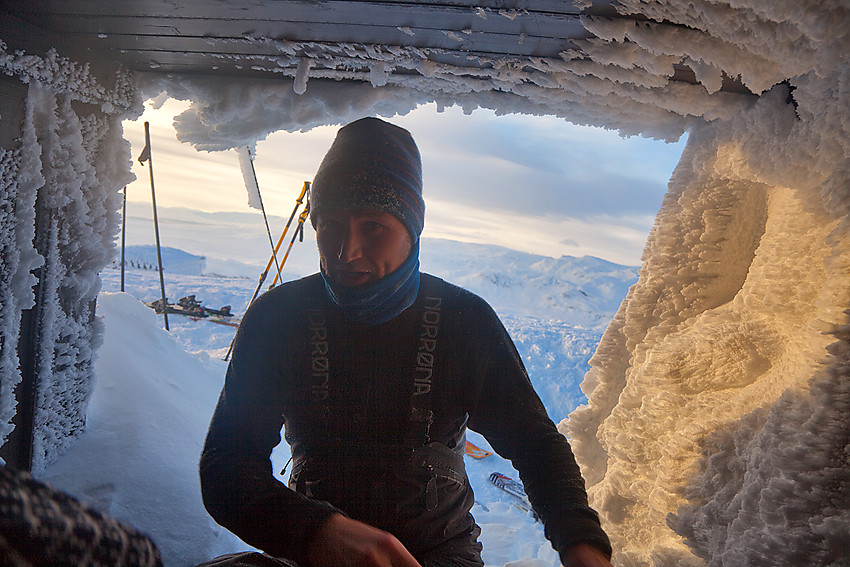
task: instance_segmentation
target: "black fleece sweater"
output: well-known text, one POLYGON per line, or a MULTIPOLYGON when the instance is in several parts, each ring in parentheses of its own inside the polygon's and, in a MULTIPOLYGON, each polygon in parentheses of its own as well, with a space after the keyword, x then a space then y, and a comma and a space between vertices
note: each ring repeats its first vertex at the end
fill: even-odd
POLYGON ((306 563, 306 552, 319 525, 336 511, 394 533, 416 557, 427 555, 454 538, 468 536, 474 523, 469 512, 473 498, 461 464, 450 455, 461 452, 465 425, 485 436, 493 448, 517 467, 531 503, 545 525, 545 534, 560 553, 573 544, 586 540, 610 554, 610 543, 588 503, 584 483, 567 441, 556 429, 535 392, 511 340, 492 308, 476 295, 424 273, 417 302, 392 321, 371 327, 353 322, 329 302, 318 274, 279 286, 260 297, 246 313, 236 337, 225 384, 209 430, 200 465, 203 502, 216 521, 252 545, 272 555, 306 563), (276 479, 269 460, 283 427, 295 461, 289 488, 276 479), (431 443, 438 453, 417 459, 413 449, 431 443), (424 485, 436 476, 442 483, 431 495, 424 485))

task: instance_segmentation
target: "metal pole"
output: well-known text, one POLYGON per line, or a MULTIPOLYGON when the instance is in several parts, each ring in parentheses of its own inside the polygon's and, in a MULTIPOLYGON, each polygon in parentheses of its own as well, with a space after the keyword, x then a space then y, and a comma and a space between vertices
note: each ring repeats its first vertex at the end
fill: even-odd
POLYGON ((122 235, 121 244, 120 267, 120 291, 125 292, 125 252, 126 230, 126 185, 123 189, 123 199, 122 222, 122 235))
MULTIPOLYGON (((153 215, 156 241, 156 245, 159 275, 161 288, 162 309, 164 318, 165 329, 169 330, 167 311, 167 302, 164 282, 158 221, 154 184, 154 177, 152 161, 152 157, 149 153, 148 159, 152 199, 153 215)), ((144 123, 145 129, 145 134, 146 148, 150 149, 149 121, 144 123)))
POLYGON ((276 252, 277 254, 277 249, 275 246, 264 207, 254 166, 250 147, 248 147, 247 151, 254 183, 257 189, 257 195, 260 207, 265 224, 271 250, 273 260, 277 270, 278 275, 280 275, 281 268, 278 262, 276 252))
MULTIPOLYGON (((255 300, 264 282, 273 263, 277 259, 277 254, 290 227, 305 196, 309 189, 310 182, 305 181, 303 187, 284 229, 277 243, 274 247, 272 256, 269 260, 265 269, 260 276, 258 284, 248 304, 248 307, 255 300)), ((285 261, 277 268, 279 274, 285 261)))

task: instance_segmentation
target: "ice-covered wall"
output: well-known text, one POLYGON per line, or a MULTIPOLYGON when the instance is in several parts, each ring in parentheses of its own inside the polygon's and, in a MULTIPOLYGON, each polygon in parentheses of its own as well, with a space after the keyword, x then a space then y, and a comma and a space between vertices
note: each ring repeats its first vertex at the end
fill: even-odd
POLYGON ((36 190, 45 183, 38 164, 39 152, 35 150, 34 131, 30 128, 23 133, 21 148, 0 151, 0 444, 4 443, 13 428, 11 421, 15 414, 16 406, 14 390, 21 378, 17 348, 20 325, 21 311, 34 305, 33 287, 36 281, 31 271, 42 264, 43 260, 33 246, 36 190))
MULTIPOLYGON (((686 536, 694 551, 716 565, 799 564, 826 565, 848 556, 850 521, 847 449, 850 403, 846 353, 845 309, 850 307, 850 249, 846 213, 827 205, 823 192, 831 176, 844 176, 839 164, 818 163, 800 147, 808 126, 785 101, 785 88, 763 96, 756 109, 733 124, 712 124, 693 130, 647 245, 640 277, 599 347, 583 389, 590 395, 590 405, 574 412, 567 427, 592 486, 590 494, 616 541, 621 565, 696 565, 678 535, 686 536), (827 349, 834 342, 835 359, 827 349)), ((821 149, 831 143, 828 134, 816 141, 821 149)))
POLYGON ((640 3, 640 9, 651 18, 687 23, 687 42, 637 29, 611 35, 631 38, 646 50, 699 60, 709 69, 740 69, 743 81, 757 92, 786 78, 732 118, 692 124, 686 150, 670 181, 669 189, 646 247, 640 277, 601 342, 583 386, 590 403, 573 413, 564 424, 588 478, 592 503, 599 509, 613 541, 618 565, 846 565, 850 560, 850 336, 847 325, 850 301, 850 80, 848 69, 848 5, 820 2, 817 10, 783 2, 640 3))
POLYGON ((22 378, 17 350, 22 310, 34 308, 33 343, 25 341, 24 348, 34 347, 35 410, 32 467, 35 472, 60 454, 84 428, 86 403, 92 381, 91 364, 100 340, 101 327, 94 315, 94 301, 100 287, 98 272, 112 259, 119 222, 120 190, 129 180, 129 145, 122 137, 121 117, 138 114, 141 108, 129 75, 119 71, 107 87, 90 72, 88 65, 71 61, 51 51, 42 56, 8 51, 0 44, 0 70, 28 85, 19 147, 0 151, 0 215, 0 237, 2 272, 0 279, 0 348, 0 445, 14 429, 11 420, 17 411, 14 390, 22 378))

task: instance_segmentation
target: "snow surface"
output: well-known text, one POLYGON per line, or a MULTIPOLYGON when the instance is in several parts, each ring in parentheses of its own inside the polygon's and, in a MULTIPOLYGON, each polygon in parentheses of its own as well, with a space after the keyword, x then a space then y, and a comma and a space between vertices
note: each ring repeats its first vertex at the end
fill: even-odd
MULTIPOLYGON (((154 269, 128 268, 125 272, 125 293, 118 293, 121 272, 115 266, 103 272, 104 290, 98 297, 98 311, 104 320, 105 334, 96 365, 96 384, 89 407, 86 431, 56 463, 49 466, 40 477, 150 534, 163 553, 167 566, 191 565, 220 554, 246 549, 245 544, 218 526, 206 513, 201 502, 197 466, 206 430, 223 383, 226 364, 223 360, 235 328, 173 315, 169 317, 170 334, 163 329, 162 318, 140 302, 160 297, 158 272, 154 269)), ((594 321, 610 319, 636 275, 636 270, 592 258, 555 260, 489 247, 425 239, 422 250, 432 250, 429 269, 439 275, 464 274, 465 285, 479 293, 495 292, 492 303, 502 314, 552 418, 559 421, 585 399, 578 386, 601 334, 601 327, 585 328, 557 318, 572 311, 552 312, 545 295, 532 293, 540 280, 582 283, 585 294, 571 302, 594 321), (500 296, 491 276, 502 273, 509 274, 513 297, 541 298, 536 302, 500 296), (494 270, 490 257, 507 271, 494 270)), ((475 517, 483 529, 484 559, 491 567, 512 562, 530 567, 558 566, 558 557, 543 536, 542 526, 513 505, 512 498, 487 482, 491 472, 515 473, 509 462, 495 455, 479 461, 467 457, 468 471, 476 493, 475 517)), ((237 276, 196 274, 196 268, 204 259, 176 249, 164 249, 163 256, 167 294, 171 301, 192 293, 208 308, 231 304, 238 315, 244 312, 256 280, 237 276)), ((150 266, 151 248, 136 245, 126 250, 126 262, 150 266)), ((273 454, 274 471, 282 471, 290 453, 284 443, 273 454)), ((486 450, 490 447, 481 436, 471 432, 468 439, 486 450)), ((305 274, 287 273, 286 280, 305 274)))

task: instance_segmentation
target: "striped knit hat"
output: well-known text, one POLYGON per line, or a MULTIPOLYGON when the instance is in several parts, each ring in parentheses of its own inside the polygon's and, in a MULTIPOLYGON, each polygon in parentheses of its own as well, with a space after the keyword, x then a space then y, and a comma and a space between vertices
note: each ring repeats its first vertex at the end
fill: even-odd
POLYGON ((311 221, 315 229, 317 216, 323 210, 335 208, 342 209, 366 208, 390 213, 400 220, 410 232, 413 242, 417 242, 424 226, 424 201, 422 197, 422 176, 420 154, 411 134, 407 130, 376 118, 363 118, 341 128, 319 167, 311 186, 311 221))

